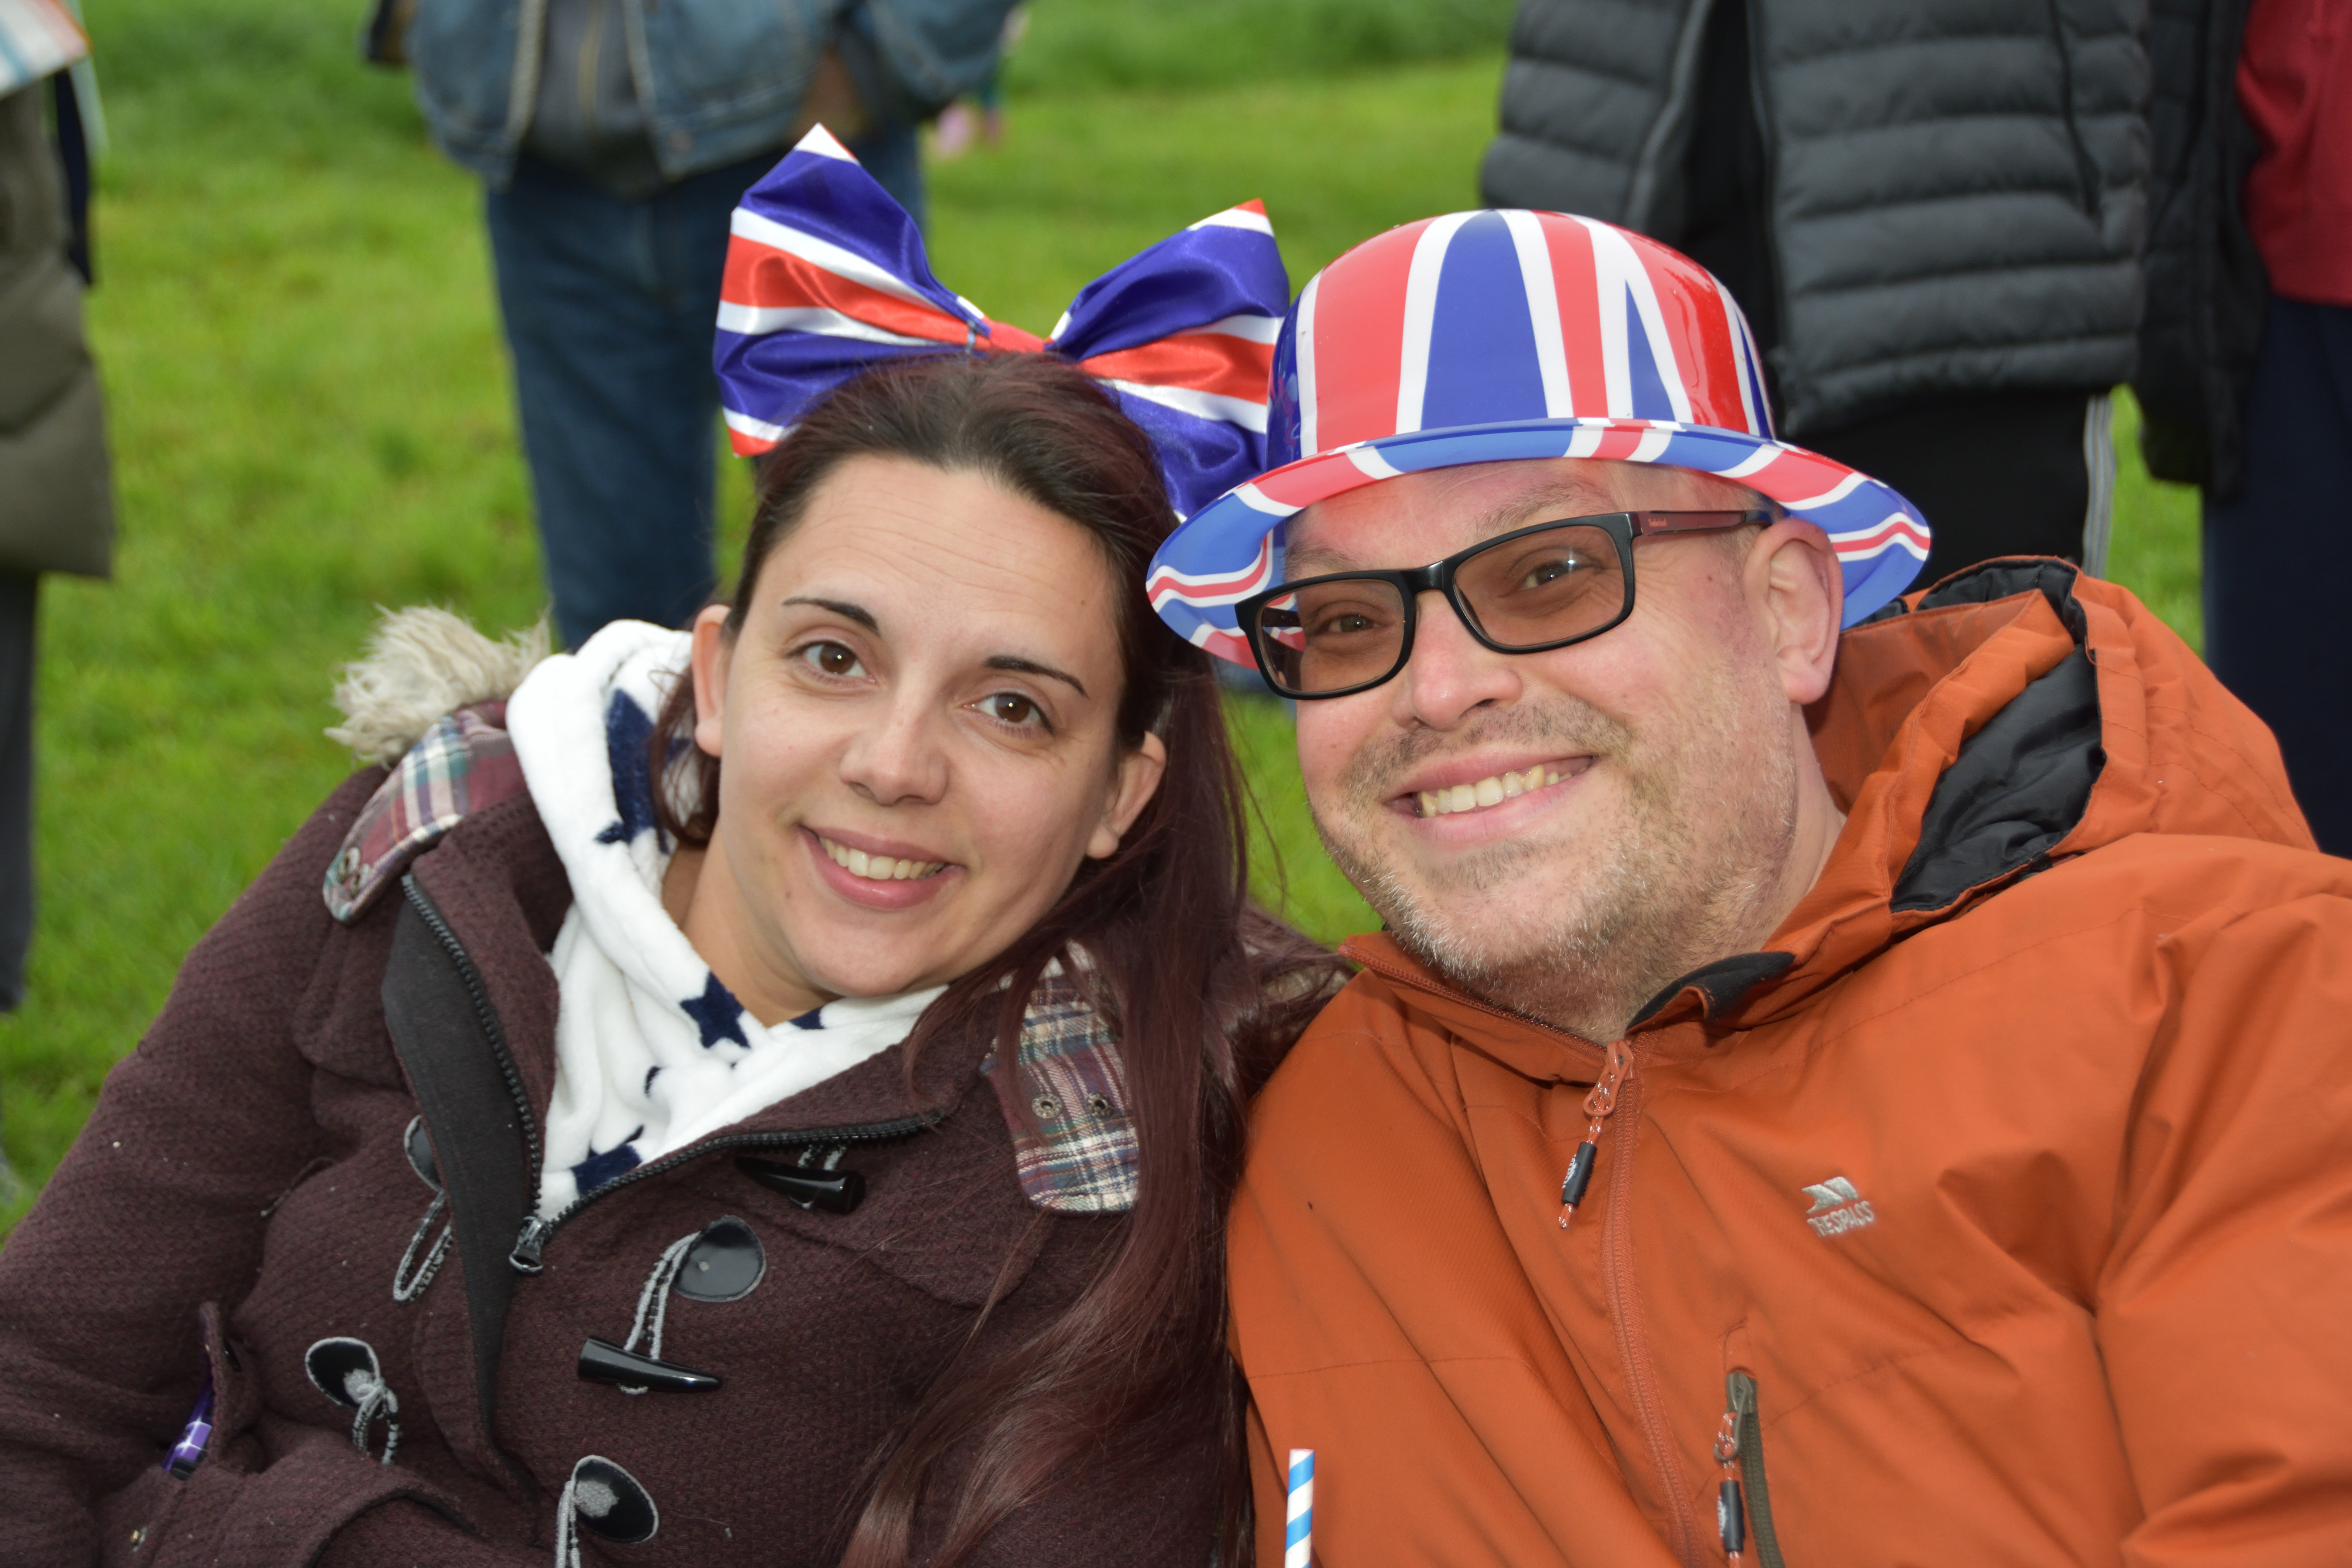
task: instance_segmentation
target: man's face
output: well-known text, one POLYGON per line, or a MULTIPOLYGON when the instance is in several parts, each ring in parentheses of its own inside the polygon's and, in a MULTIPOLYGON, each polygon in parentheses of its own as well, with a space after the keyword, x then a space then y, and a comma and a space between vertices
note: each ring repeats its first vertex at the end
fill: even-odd
MULTIPOLYGON (((1800 729, 1756 609, 1748 563, 1754 530, 1635 542, 1636 605, 1625 623, 1585 643, 1538 654, 1499 655, 1475 643, 1440 595, 1422 595, 1413 655, 1388 684, 1345 698, 1299 703, 1297 727, 1307 794, 1327 847, 1409 951, 1458 984, 1510 1009, 1589 1032, 1621 1017, 1688 968, 1721 954, 1776 894, 1796 833, 1800 729)), ((1286 577, 1427 564, 1505 531, 1544 521, 1620 510, 1743 508, 1758 504, 1744 488, 1690 471, 1608 461, 1564 459, 1477 466, 1396 478, 1320 503, 1289 523, 1286 577)))

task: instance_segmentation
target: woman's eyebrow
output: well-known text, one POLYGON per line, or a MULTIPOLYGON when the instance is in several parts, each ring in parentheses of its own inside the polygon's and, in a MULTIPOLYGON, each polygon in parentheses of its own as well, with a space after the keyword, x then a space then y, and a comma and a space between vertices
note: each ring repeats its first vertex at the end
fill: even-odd
POLYGON ((878 634, 878 622, 871 612, 853 603, 810 596, 795 595, 781 601, 783 605, 809 605, 827 610, 878 634))
POLYGON ((1056 679, 1071 687, 1082 697, 1087 695, 1086 688, 1077 678, 1060 669, 1032 659, 1012 655, 991 656, 984 662, 986 668, 1012 672, 1029 674, 1056 679))

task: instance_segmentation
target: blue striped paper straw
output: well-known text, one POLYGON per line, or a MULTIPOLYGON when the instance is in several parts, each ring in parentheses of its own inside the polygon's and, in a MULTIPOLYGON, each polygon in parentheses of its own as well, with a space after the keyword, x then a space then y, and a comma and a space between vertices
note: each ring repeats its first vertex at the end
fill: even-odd
POLYGON ((1315 1453, 1311 1448, 1289 1449, 1289 1483, 1284 1568, 1310 1568, 1311 1546, 1315 1453))

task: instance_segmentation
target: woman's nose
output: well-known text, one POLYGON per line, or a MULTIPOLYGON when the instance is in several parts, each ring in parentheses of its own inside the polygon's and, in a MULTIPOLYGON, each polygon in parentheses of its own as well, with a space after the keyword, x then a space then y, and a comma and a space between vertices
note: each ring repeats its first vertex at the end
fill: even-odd
POLYGON ((947 784, 947 760, 934 713, 927 703, 894 697, 876 725, 855 739, 843 756, 842 773, 845 782, 879 805, 928 804, 941 798, 947 784))
POLYGON ((1419 595, 1412 651, 1406 665, 1392 683, 1392 712, 1398 722, 1443 731, 1454 727, 1474 710, 1489 703, 1508 703, 1519 694, 1523 683, 1513 657, 1487 649, 1471 635, 1444 595, 1430 589, 1419 595))

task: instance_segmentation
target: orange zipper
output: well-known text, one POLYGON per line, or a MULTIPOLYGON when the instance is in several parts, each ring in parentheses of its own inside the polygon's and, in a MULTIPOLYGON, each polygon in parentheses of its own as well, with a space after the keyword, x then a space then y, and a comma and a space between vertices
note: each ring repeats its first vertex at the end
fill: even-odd
MULTIPOLYGON (((1607 1284, 1619 1355, 1638 1420, 1667 1503, 1674 1551, 1680 1562, 1694 1568, 1697 1562, 1697 1532, 1655 1387, 1655 1375, 1639 1321, 1633 1283, 1630 1216, 1633 1141, 1638 1126, 1635 1058, 1629 1041, 1620 1039, 1602 1051, 1602 1072, 1587 1097, 1588 1133, 1563 1182, 1563 1230, 1584 1194, 1580 1184, 1570 1197, 1580 1164, 1589 1182, 1604 1121, 1622 1110, 1627 1111, 1610 1179, 1607 1207, 1607 1284)), ((1517 1026, 1539 1029, 1585 1049, 1598 1049, 1587 1042, 1449 989, 1440 994, 1517 1026)), ((1363 966, 1413 990, 1433 990, 1423 977, 1359 958, 1363 966)))
POLYGON ((1606 1279, 1621 1362, 1624 1369, 1628 1390, 1666 1501, 1673 1537, 1671 1543, 1679 1560, 1687 1565, 1697 1563, 1697 1532, 1656 1387, 1655 1373, 1642 1325, 1634 1283, 1631 1221, 1633 1157, 1638 1127, 1639 1089, 1629 1051, 1627 1067, 1617 1095, 1627 1120, 1621 1125, 1609 1184, 1606 1218, 1607 1244, 1606 1279))
POLYGON ((1574 1152, 1562 1182, 1559 1224, 1562 1230, 1568 1229, 1576 1209, 1583 1203, 1597 1158, 1599 1142, 1605 1129, 1605 1121, 1614 1110, 1617 1093, 1633 1068, 1630 1049, 1625 1041, 1620 1039, 1607 1049, 1603 1072, 1586 1097, 1583 1107, 1589 1119, 1586 1135, 1574 1152))

